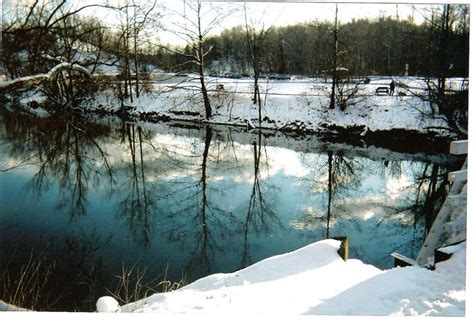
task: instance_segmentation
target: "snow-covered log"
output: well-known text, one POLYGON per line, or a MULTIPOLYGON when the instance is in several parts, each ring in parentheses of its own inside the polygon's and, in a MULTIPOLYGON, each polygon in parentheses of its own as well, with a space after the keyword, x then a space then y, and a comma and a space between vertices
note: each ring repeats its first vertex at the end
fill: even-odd
POLYGON ((91 76, 88 70, 85 68, 77 64, 73 64, 68 62, 63 62, 53 67, 46 75, 47 79, 50 80, 54 79, 54 77, 64 70, 71 70, 77 71, 89 77, 91 76))
POLYGON ((65 70, 69 71, 70 70, 78 71, 88 77, 91 76, 89 71, 85 68, 77 64, 66 62, 61 62, 49 70, 47 73, 23 77, 18 78, 13 80, 0 83, 0 93, 5 93, 5 92, 18 90, 35 86, 40 86, 45 84, 45 82, 50 82, 54 80, 57 75, 61 72, 65 70))

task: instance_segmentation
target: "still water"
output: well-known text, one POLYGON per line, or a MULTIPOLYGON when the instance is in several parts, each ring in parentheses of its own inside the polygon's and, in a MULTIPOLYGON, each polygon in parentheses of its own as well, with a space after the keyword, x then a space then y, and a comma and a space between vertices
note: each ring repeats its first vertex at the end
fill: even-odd
MULTIPOLYGON (((191 282, 208 274, 234 271, 268 257, 290 251, 319 240, 342 235, 349 237, 350 256, 382 268, 389 268, 394 264, 389 254, 395 251, 413 258, 421 245, 433 206, 444 188, 446 170, 456 161, 446 155, 405 154, 372 147, 366 148, 324 142, 316 137, 289 137, 280 133, 252 131, 222 126, 186 126, 178 124, 127 123, 116 119, 103 119, 92 122, 81 119, 36 118, 5 112, 0 113, 0 251, 2 280, 15 279, 29 262, 41 258, 40 272, 48 274, 37 309, 80 311, 93 311, 97 298, 115 291, 122 270, 145 271, 144 283, 153 279, 191 282)), ((8 300, 8 287, 3 286, 1 298, 8 300)))

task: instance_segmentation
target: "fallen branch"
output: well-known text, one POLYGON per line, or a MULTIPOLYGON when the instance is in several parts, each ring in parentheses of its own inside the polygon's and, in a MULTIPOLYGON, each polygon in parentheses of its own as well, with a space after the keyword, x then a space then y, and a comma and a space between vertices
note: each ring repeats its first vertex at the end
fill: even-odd
POLYGON ((10 91, 15 91, 24 88, 43 85, 47 81, 52 81, 57 74, 64 70, 73 70, 81 72, 89 77, 91 76, 88 70, 80 65, 67 62, 62 62, 50 69, 48 73, 22 77, 13 80, 0 83, 0 93, 4 93, 10 91))

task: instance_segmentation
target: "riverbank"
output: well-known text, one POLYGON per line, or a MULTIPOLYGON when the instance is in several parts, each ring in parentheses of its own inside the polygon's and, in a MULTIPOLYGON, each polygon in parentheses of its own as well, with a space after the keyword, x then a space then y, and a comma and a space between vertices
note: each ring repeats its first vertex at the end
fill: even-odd
MULTIPOLYGON (((329 100, 327 93, 330 85, 319 80, 307 79, 286 81, 268 80, 261 83, 263 104, 261 122, 257 105, 252 103, 251 81, 247 79, 239 80, 232 80, 220 78, 209 78, 208 83, 210 100, 213 107, 213 115, 209 119, 205 118, 201 95, 196 81, 192 80, 181 84, 158 82, 152 82, 147 85, 148 91, 121 103, 114 93, 106 91, 100 93, 85 103, 81 110, 101 115, 116 115, 124 119, 154 122, 177 121, 206 124, 217 124, 276 130, 283 132, 312 133, 338 138, 369 141, 373 144, 383 143, 394 145, 410 142, 421 143, 452 139, 452 133, 444 119, 438 115, 431 115, 430 103, 422 100, 411 92, 422 91, 423 80, 418 78, 400 77, 395 80, 411 87, 410 92, 399 88, 393 96, 375 94, 376 87, 386 85, 387 79, 381 77, 361 86, 353 105, 342 111, 338 108, 328 110, 329 100), (224 89, 216 90, 220 84, 224 89)), ((41 110, 43 99, 39 93, 24 93, 17 101, 22 105, 41 110)))
MULTIPOLYGON (((445 136, 449 133, 441 128, 448 126, 437 116, 430 117, 430 108, 429 103, 406 91, 400 90, 393 96, 383 96, 375 95, 375 87, 384 85, 387 80, 382 78, 366 85, 361 85, 358 95, 345 111, 338 109, 328 109, 329 101, 328 91, 329 84, 316 81, 303 80, 281 81, 267 81, 262 84, 262 120, 260 124, 257 105, 252 103, 251 83, 247 80, 229 80, 216 78, 210 80, 208 85, 210 89, 222 84, 224 90, 210 90, 209 94, 213 108, 213 116, 206 121, 200 92, 197 88, 198 84, 192 81, 169 92, 166 90, 172 85, 156 83, 152 86, 151 92, 141 94, 140 98, 127 99, 124 103, 124 108, 118 108, 121 102, 106 93, 99 95, 90 107, 96 110, 128 114, 146 120, 163 120, 167 119, 209 122, 215 124, 228 124, 269 129, 315 133, 323 133, 339 135, 363 136, 369 132, 400 130, 416 131, 421 134, 445 136)), ((409 84, 414 88, 421 88, 420 79, 401 78, 397 81, 409 84)))

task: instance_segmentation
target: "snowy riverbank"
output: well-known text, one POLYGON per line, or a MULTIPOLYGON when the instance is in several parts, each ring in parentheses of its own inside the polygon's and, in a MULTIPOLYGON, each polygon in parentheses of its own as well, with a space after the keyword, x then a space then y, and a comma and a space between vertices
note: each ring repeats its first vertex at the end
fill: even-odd
POLYGON ((139 312, 221 314, 233 315, 246 314, 271 315, 378 315, 464 316, 465 307, 465 272, 466 260, 465 243, 452 247, 453 256, 447 261, 438 263, 434 271, 418 267, 395 268, 387 270, 381 270, 353 259, 344 262, 337 253, 340 242, 335 240, 324 240, 312 244, 292 252, 269 258, 234 273, 212 275, 199 280, 179 290, 173 292, 153 295, 147 298, 121 307, 121 312, 139 312))
MULTIPOLYGON (((223 124, 310 133, 332 134, 346 136, 365 137, 377 132, 391 136, 390 131, 405 131, 411 134, 417 133, 427 137, 438 136, 450 136, 450 131, 443 129, 449 127, 439 115, 432 115, 429 103, 420 99, 412 92, 423 92, 423 79, 412 77, 400 77, 394 79, 399 83, 410 87, 410 89, 397 88, 394 96, 375 94, 376 87, 389 85, 390 78, 374 77, 370 83, 361 85, 356 103, 343 111, 338 108, 331 110, 327 108, 329 104, 328 91, 331 85, 320 79, 301 78, 286 81, 272 80, 262 80, 261 87, 263 103, 262 114, 262 123, 258 124, 258 110, 257 105, 252 104, 252 79, 242 79, 208 78, 208 85, 213 114, 209 120, 204 119, 204 109, 198 83, 195 79, 180 83, 177 79, 173 82, 154 81, 147 84, 149 91, 141 93, 140 98, 125 99, 123 109, 119 100, 112 92, 102 92, 86 103, 84 109, 101 114, 114 114, 127 118, 149 121, 160 121, 173 120, 217 124, 223 124), (224 89, 216 90, 220 84, 224 89)), ((33 106, 42 106, 41 94, 29 92, 20 97, 19 102, 24 105, 33 106)), ((450 87, 457 88, 461 80, 453 79, 450 83, 450 87)))
MULTIPOLYGON (((262 124, 258 125, 258 112, 257 105, 252 104, 252 81, 248 79, 235 80, 220 78, 210 78, 209 83, 211 104, 213 108, 213 116, 208 122, 213 123, 226 124, 284 130, 293 130, 305 132, 336 133, 342 129, 348 129, 352 134, 363 135, 370 131, 410 130, 425 134, 448 135, 447 131, 440 129, 447 126, 444 120, 437 116, 430 116, 430 105, 411 93, 423 91, 423 80, 418 78, 396 78, 397 82, 410 86, 410 91, 398 88, 394 96, 382 95, 375 95, 376 87, 387 86, 391 79, 380 77, 367 84, 361 85, 356 104, 342 111, 338 108, 331 110, 327 108, 329 103, 328 92, 331 85, 320 80, 307 78, 287 81, 269 80, 261 81, 263 103, 262 116, 262 124), (217 86, 222 85, 224 90, 216 90, 217 86)), ((190 81, 177 86, 172 83, 152 83, 150 93, 145 93, 132 101, 128 99, 124 102, 128 114, 146 120, 156 120, 167 119, 197 121, 203 120, 204 109, 201 102, 201 95, 196 81, 190 81), (172 91, 166 92, 172 87, 178 87, 172 91)), ((99 111, 115 112, 119 111, 120 102, 111 95, 102 94, 93 101, 92 108, 99 111)), ((457 80, 453 80, 453 86, 457 85, 457 80)))
MULTIPOLYGON (((284 316, 306 315, 397 316, 435 316, 456 317, 465 316, 466 294, 466 242, 445 248, 445 252, 453 254, 448 260, 438 263, 434 271, 419 267, 399 267, 387 270, 382 270, 354 259, 343 261, 337 252, 341 241, 331 240, 323 240, 286 254, 271 257, 234 273, 211 275, 173 292, 157 294, 121 307, 116 306, 110 297, 102 298, 101 308, 112 312, 151 312, 169 315, 188 315, 212 317, 223 315, 235 317, 241 315, 276 316, 279 320, 284 316)), ((3 311, 19 311, 24 310, 1 302, 0 307, 3 311)), ((12 317, 19 318, 30 314, 16 312, 12 317)), ((102 316, 111 319, 111 314, 102 316)))

